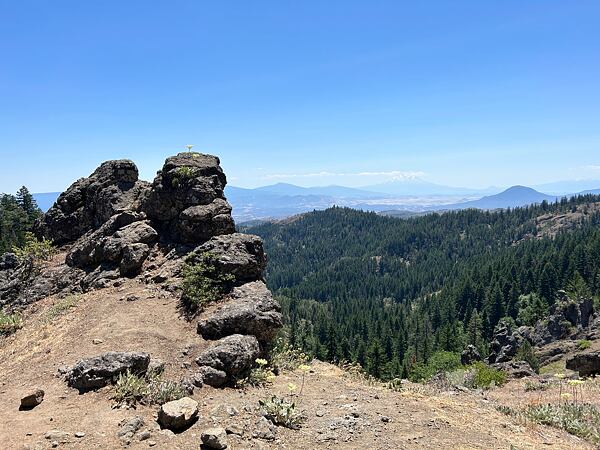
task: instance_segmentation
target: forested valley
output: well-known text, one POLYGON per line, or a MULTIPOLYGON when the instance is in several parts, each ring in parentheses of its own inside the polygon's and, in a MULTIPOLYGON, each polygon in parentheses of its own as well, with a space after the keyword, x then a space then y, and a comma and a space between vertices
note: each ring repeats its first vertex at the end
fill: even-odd
POLYGON ((531 325, 548 313, 562 289, 572 296, 593 296, 597 300, 600 288, 600 196, 587 195, 521 208, 492 212, 470 209, 401 220, 340 207, 306 214, 283 221, 266 223, 243 230, 263 237, 268 257, 267 281, 282 303, 287 322, 285 340, 320 359, 337 362, 346 361, 358 363, 371 375, 384 379, 409 376, 440 352, 458 353, 471 343, 485 356, 496 325, 503 320, 519 325, 531 325))

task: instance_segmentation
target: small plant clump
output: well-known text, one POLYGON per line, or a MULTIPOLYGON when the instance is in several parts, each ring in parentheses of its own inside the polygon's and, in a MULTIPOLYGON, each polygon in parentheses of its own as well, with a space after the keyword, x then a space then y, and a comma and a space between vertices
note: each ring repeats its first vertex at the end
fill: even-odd
POLYGON ((173 186, 177 188, 183 184, 188 180, 193 179, 196 175, 196 171, 191 167, 182 166, 184 167, 178 167, 175 171, 175 175, 172 181, 173 186))
POLYGON ((478 362, 473 365, 474 370, 473 383, 473 387, 477 388, 486 389, 498 386, 501 386, 507 382, 507 375, 504 371, 493 368, 481 362, 478 362))
POLYGON ((7 314, 1 311, 0 312, 0 335, 9 335, 15 332, 23 326, 23 320, 20 314, 16 313, 11 314, 7 314))
POLYGON ((48 311, 47 316, 47 320, 51 321, 52 320, 67 313, 70 309, 75 307, 79 301, 79 297, 75 295, 70 295, 55 303, 48 311))
POLYGON ((20 261, 30 258, 36 263, 50 260, 56 251, 51 241, 45 238, 38 240, 32 232, 26 232, 24 238, 24 243, 19 247, 14 247, 12 250, 20 261))
POLYGON ((245 386, 262 387, 273 382, 275 375, 272 369, 268 366, 268 362, 264 359, 259 358, 255 361, 257 366, 252 369, 247 377, 241 380, 239 380, 237 384, 242 387, 245 386))
POLYGON ((187 261, 183 268, 182 300, 187 307, 193 310, 201 309, 204 305, 218 300, 224 296, 228 287, 235 278, 232 274, 223 274, 218 271, 213 261, 214 257, 209 253, 204 253, 199 261, 187 261))
POLYGON ((550 384, 548 383, 544 383, 531 381, 527 381, 525 384, 524 390, 527 392, 536 391, 543 391, 547 390, 550 386, 550 384))
POLYGON ((591 404, 562 403, 560 404, 551 404, 531 405, 524 410, 524 415, 535 422, 546 425, 565 430, 569 433, 587 440, 595 444, 600 444, 600 412, 596 406, 591 404))
POLYGON ((588 340, 579 340, 577 346, 578 350, 585 350, 590 348, 591 346, 591 342, 588 340))
POLYGON ((133 373, 128 370, 124 373, 122 373, 115 379, 115 390, 112 398, 120 405, 125 404, 130 406, 134 406, 138 403, 147 404, 157 404, 161 405, 170 401, 177 400, 185 396, 186 392, 181 383, 169 380, 162 380, 160 374, 153 373, 145 376, 141 376, 133 373))
POLYGON ((273 395, 271 398, 259 401, 259 405, 261 406, 263 415, 274 424, 292 429, 299 429, 303 420, 302 416, 296 409, 295 403, 283 398, 273 395))
POLYGON ((307 364, 310 362, 311 358, 300 349, 292 347, 282 339, 278 339, 275 344, 270 354, 271 356, 271 365, 276 372, 296 370, 299 366, 307 364))

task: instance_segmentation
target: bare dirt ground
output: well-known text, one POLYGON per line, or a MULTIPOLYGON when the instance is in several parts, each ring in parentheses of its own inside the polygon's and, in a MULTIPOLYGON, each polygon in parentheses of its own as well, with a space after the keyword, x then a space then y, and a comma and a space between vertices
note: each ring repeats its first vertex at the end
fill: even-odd
POLYGON ((111 387, 80 395, 55 374, 61 365, 71 365, 79 359, 109 351, 144 351, 167 362, 165 378, 178 380, 193 370, 194 358, 208 344, 195 333, 195 323, 188 323, 180 317, 176 297, 134 280, 129 280, 119 287, 113 287, 66 299, 48 298, 31 306, 24 316, 24 327, 12 336, 0 340, 0 449, 50 449, 53 441, 44 437, 48 431, 57 430, 69 433, 58 448, 89 449, 118 449, 124 446, 116 435, 121 421, 140 414, 146 423, 140 431, 149 430, 150 438, 141 442, 135 435, 129 448, 200 449, 200 435, 204 429, 216 425, 227 427, 232 434, 228 435, 229 449, 311 449, 315 448, 430 449, 521 449, 585 449, 594 447, 564 432, 552 428, 521 423, 496 411, 495 403, 523 397, 523 387, 513 383, 489 393, 436 393, 420 386, 411 385, 402 392, 395 392, 378 385, 370 385, 329 364, 314 362, 310 373, 295 371, 279 375, 271 386, 264 388, 232 389, 198 388, 192 397, 200 403, 200 420, 180 435, 160 429, 155 422, 157 406, 140 406, 136 409, 114 408, 111 387), (306 418, 300 431, 275 426, 258 437, 260 415, 257 402, 274 394, 281 396, 289 395, 288 382, 298 385, 294 399, 306 418), (37 387, 45 390, 45 400, 31 411, 19 411, 20 398, 37 387), (82 438, 74 436, 77 432, 85 433, 82 438))

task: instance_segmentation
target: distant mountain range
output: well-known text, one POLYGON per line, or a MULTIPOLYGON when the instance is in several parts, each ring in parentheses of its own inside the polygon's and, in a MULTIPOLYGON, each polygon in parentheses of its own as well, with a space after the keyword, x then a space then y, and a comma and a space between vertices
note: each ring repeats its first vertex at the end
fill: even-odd
MULTIPOLYGON (((465 209, 469 208, 486 209, 512 208, 545 201, 552 202, 564 195, 542 193, 530 187, 520 186, 513 186, 501 192, 499 188, 491 188, 480 190, 444 186, 415 179, 409 179, 358 188, 353 188, 335 185, 318 187, 302 187, 286 183, 282 183, 250 189, 231 186, 226 187, 225 194, 233 208, 233 215, 238 223, 259 220, 282 218, 314 210, 325 209, 334 205, 351 207, 356 209, 369 210, 398 217, 408 217, 434 211, 465 209)), ((49 209, 60 193, 34 193, 34 197, 43 211, 49 209)), ((580 194, 600 194, 599 181, 595 188, 576 192, 565 196, 580 194)), ((566 182, 557 182, 554 187, 567 186, 566 182)), ((592 182, 588 181, 584 185, 590 186, 592 182)))

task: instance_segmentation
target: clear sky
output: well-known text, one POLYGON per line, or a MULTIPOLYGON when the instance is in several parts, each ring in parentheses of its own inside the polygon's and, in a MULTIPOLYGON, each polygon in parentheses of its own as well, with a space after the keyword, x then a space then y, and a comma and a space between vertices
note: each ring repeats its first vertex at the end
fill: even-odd
POLYGON ((0 191, 11 192, 24 183, 35 192, 60 191, 107 159, 130 158, 137 162, 143 178, 151 179, 166 157, 193 143, 196 150, 219 155, 232 184, 249 187, 285 181, 303 185, 343 184, 357 186, 408 174, 443 184, 474 187, 541 183, 561 179, 600 178, 600 4, 599 0, 437 1, 270 0, 66 1, 0 0, 0 191))

